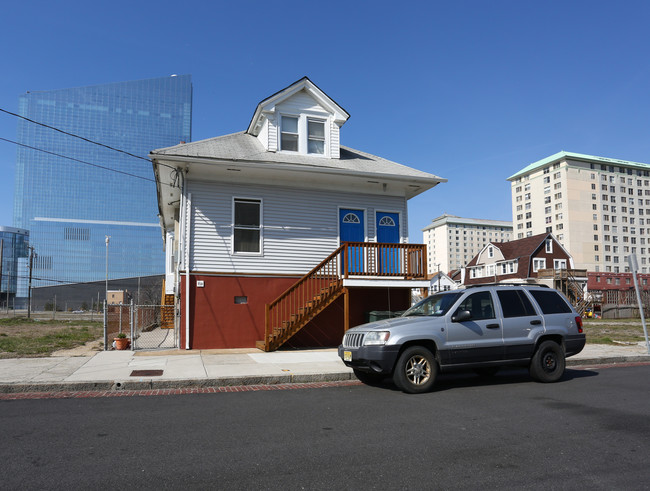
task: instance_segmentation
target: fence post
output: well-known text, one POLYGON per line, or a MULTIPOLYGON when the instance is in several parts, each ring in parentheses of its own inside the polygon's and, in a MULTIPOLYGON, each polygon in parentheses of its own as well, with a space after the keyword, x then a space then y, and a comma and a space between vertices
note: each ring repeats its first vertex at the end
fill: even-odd
POLYGON ((134 335, 135 331, 134 320, 137 318, 135 314, 134 303, 133 299, 131 299, 130 308, 130 328, 131 350, 135 350, 135 337, 134 335))
POLYGON ((107 303, 105 299, 104 304, 104 313, 103 317, 104 331, 104 349, 106 352, 109 348, 108 347, 108 333, 107 312, 107 303))

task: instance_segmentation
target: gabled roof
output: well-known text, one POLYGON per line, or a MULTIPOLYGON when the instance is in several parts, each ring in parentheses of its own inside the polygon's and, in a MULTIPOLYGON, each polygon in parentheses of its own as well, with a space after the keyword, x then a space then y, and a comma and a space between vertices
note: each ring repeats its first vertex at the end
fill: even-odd
POLYGON ((414 178, 434 185, 448 180, 443 178, 357 150, 341 146, 340 159, 324 159, 318 156, 270 152, 266 151, 259 139, 245 131, 232 134, 155 150, 150 153, 151 158, 163 157, 180 159, 187 158, 193 158, 214 160, 215 164, 220 161, 226 161, 261 164, 287 164, 300 166, 306 168, 315 168, 337 170, 367 174, 381 174, 389 176, 414 178))
POLYGON ((504 260, 511 260, 523 257, 529 257, 541 247, 544 245, 547 238, 553 238, 559 246, 559 242, 553 237, 552 233, 544 233, 508 242, 489 242, 467 265, 467 267, 476 266, 478 258, 485 249, 486 248, 491 245, 500 250, 504 257, 504 260))
POLYGON ((313 97, 321 106, 334 115, 334 121, 340 125, 344 124, 350 116, 348 113, 307 77, 306 76, 261 101, 257 106, 246 133, 257 136, 261 127, 265 116, 264 113, 273 113, 275 110, 275 106, 289 98, 298 92, 303 90, 313 97))
POLYGON ((622 160, 569 152, 562 151, 557 153, 536 162, 530 164, 506 179, 510 181, 544 166, 558 162, 567 159, 589 162, 631 167, 640 168, 646 170, 650 169, 650 165, 648 164, 622 160))

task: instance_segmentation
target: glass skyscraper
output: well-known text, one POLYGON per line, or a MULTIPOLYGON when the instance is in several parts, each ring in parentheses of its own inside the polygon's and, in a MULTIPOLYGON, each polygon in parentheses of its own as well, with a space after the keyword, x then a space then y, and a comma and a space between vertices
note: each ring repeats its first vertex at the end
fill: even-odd
MULTIPOLYGON (((108 249, 108 275, 110 279, 164 274, 164 261, 153 170, 150 162, 91 143, 21 119, 18 125, 18 148, 17 155, 13 227, 30 230, 30 244, 37 255, 33 265, 34 287, 101 280, 106 276, 106 255, 108 249), (105 236, 111 236, 107 249, 105 236)), ((190 75, 168 77, 67 89, 25 93, 19 100, 19 112, 21 116, 114 148, 145 158, 151 150, 191 141, 192 84, 190 75)))
POLYGON ((0 279, 0 307, 4 308, 10 306, 14 306, 22 308, 24 302, 17 300, 16 297, 22 297, 23 301, 27 295, 27 274, 28 276, 27 264, 29 241, 29 232, 26 230, 0 226, 0 242, 2 250, 2 268, 0 268, 2 275, 0 279))

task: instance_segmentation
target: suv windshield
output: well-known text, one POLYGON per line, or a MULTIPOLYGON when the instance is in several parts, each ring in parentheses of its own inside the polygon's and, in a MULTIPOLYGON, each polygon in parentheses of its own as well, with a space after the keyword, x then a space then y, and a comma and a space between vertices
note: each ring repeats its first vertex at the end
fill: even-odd
POLYGON ((460 296, 461 296, 462 292, 452 292, 454 293, 437 294, 426 298, 407 310, 403 315, 404 317, 411 316, 444 316, 447 312, 460 296))

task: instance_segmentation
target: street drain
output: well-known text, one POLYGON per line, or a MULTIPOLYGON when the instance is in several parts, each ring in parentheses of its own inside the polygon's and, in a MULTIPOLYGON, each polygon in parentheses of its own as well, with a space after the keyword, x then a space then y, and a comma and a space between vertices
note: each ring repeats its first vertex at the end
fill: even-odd
POLYGON ((139 377, 156 376, 160 376, 163 374, 163 370, 157 369, 155 370, 133 370, 130 375, 132 377, 139 377))

